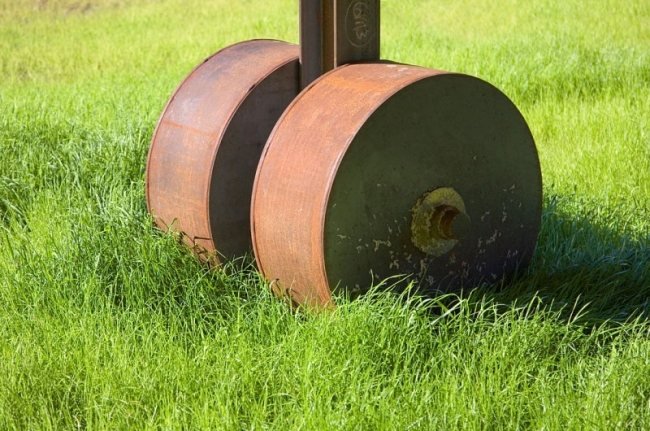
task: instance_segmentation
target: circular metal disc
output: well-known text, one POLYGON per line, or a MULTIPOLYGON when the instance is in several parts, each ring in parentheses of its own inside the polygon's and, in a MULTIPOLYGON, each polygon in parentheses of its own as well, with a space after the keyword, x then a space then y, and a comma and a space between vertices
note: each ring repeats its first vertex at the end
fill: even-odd
POLYGON ((160 119, 152 140, 147 167, 147 204, 159 227, 180 232, 185 242, 204 260, 214 263, 220 260, 251 253, 250 226, 250 199, 255 172, 263 146, 277 120, 299 91, 299 47, 281 41, 254 40, 227 47, 206 60, 193 71, 178 88, 168 103, 160 119))
POLYGON ((337 288, 363 291, 373 283, 392 275, 405 274, 430 293, 499 280, 531 260, 541 220, 541 173, 533 138, 521 114, 508 98, 490 84, 473 77, 409 66, 382 63, 349 65, 325 75, 290 105, 271 135, 258 168, 252 203, 252 223, 254 248, 259 267, 279 291, 288 293, 298 303, 321 306, 331 302, 331 292, 337 288))

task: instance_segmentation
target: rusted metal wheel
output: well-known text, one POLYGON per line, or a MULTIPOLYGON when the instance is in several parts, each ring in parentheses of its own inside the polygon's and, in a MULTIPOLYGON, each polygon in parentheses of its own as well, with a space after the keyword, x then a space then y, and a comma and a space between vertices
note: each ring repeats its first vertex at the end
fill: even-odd
POLYGON ((147 205, 159 228, 180 232, 185 242, 204 260, 213 262, 250 253, 251 245, 249 225, 250 199, 255 172, 263 146, 277 120, 299 91, 299 47, 285 42, 268 40, 254 40, 227 47, 206 60, 189 75, 172 96, 161 117, 153 137, 147 165, 147 205))
POLYGON ((540 225, 542 188, 539 162, 534 142, 526 122, 511 101, 493 86, 474 77, 397 64, 374 63, 343 66, 325 75, 301 93, 287 109, 273 131, 262 156, 254 184, 251 220, 255 255, 260 268, 279 294, 288 294, 296 303, 322 307, 332 303, 332 292, 339 288, 362 291, 376 281, 395 274, 406 274, 427 290, 440 291, 498 280, 530 262, 540 225))

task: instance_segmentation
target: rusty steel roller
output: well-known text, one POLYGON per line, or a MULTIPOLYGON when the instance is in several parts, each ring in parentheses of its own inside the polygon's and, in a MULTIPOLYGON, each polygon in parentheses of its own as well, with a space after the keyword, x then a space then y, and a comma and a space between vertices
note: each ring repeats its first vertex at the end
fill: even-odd
POLYGON ((148 208, 158 226, 164 230, 171 229, 180 233, 184 241, 204 261, 215 263, 251 252, 250 223, 250 199, 254 175, 261 151, 274 125, 286 107, 299 92, 299 46, 279 41, 267 40, 253 40, 225 48, 203 62, 186 78, 173 95, 165 108, 154 133, 147 163, 146 190, 148 208))
POLYGON ((342 66, 316 80, 289 106, 272 132, 260 162, 254 186, 251 217, 255 256, 259 266, 278 294, 288 294, 295 303, 318 307, 332 305, 332 293, 341 287, 353 292, 368 289, 372 283, 392 275, 405 274, 426 291, 433 292, 500 280, 531 260, 541 220, 541 173, 535 145, 527 124, 513 103, 495 87, 475 77, 404 65, 377 62, 342 66))
POLYGON ((259 268, 278 295, 288 296, 297 304, 313 307, 329 307, 338 289, 355 294, 388 277, 401 274, 429 293, 501 280, 528 264, 533 254, 541 220, 542 188, 540 166, 532 135, 521 113, 503 93, 480 78, 380 60, 380 0, 300 0, 300 47, 278 41, 261 40, 245 42, 220 51, 193 71, 171 98, 154 133, 147 168, 147 203, 159 227, 180 232, 185 242, 205 261, 215 263, 253 251, 259 268))

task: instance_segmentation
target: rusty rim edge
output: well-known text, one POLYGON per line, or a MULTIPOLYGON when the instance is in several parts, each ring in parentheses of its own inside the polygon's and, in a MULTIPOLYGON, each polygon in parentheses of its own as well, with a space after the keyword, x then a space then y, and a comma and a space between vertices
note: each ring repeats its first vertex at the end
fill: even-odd
MULTIPOLYGON (((257 87, 267 78, 272 74, 290 63, 299 59, 298 54, 278 65, 269 71, 252 86, 247 91, 244 97, 239 100, 234 110, 231 111, 217 139, 218 144, 211 160, 211 166, 209 179, 213 177, 215 162, 220 145, 225 134, 233 118, 239 111, 239 109, 257 87)), ((254 39, 232 45, 224 49, 245 43, 261 41, 266 41, 279 42, 288 46, 298 47, 298 45, 283 41, 272 39, 254 39)), ((210 221, 210 186, 206 191, 205 202, 207 202, 206 211, 206 218, 210 221)), ((208 228, 210 235, 210 239, 217 253, 217 259, 221 260, 219 252, 212 233, 212 223, 208 223, 208 228)), ((259 165, 264 154, 264 150, 257 164, 259 165)), ((251 200, 254 193, 254 186, 251 192, 251 200)), ((253 204, 252 201, 250 207, 252 208, 253 204)), ((254 243, 252 248, 255 248, 254 243)), ((256 174, 257 177, 257 169, 256 174)))
MULTIPOLYGON (((324 234, 327 204, 332 188, 334 179, 339 166, 352 141, 360 129, 375 112, 389 99, 398 92, 418 81, 434 76, 445 74, 450 74, 449 72, 417 66, 388 61, 371 62, 370 64, 388 64, 393 65, 398 64, 428 71, 427 75, 413 79, 404 83, 393 91, 387 92, 384 96, 367 115, 363 117, 357 125, 355 132, 345 144, 346 149, 333 165, 336 169, 330 170, 330 176, 327 180, 328 187, 325 193, 325 198, 320 212, 321 216, 319 233, 320 239, 319 244, 323 246, 322 259, 320 263, 320 276, 324 282, 321 286, 328 286, 327 291, 317 286, 313 286, 322 305, 326 308, 336 306, 332 296, 332 290, 329 285, 326 269, 324 247, 324 234)), ((256 191, 258 187, 258 181, 262 165, 268 151, 270 142, 284 119, 310 89, 340 70, 362 64, 370 63, 355 63, 344 65, 334 69, 323 75, 304 89, 292 102, 286 109, 274 127, 264 148, 259 162, 255 177, 251 206, 251 229, 253 248, 258 269, 264 274, 264 270, 259 255, 256 238, 253 213, 254 213, 256 191)))
MULTIPOLYGON (((152 136, 146 161, 145 184, 145 199, 148 213, 155 219, 156 215, 151 213, 149 194, 150 185, 149 176, 149 166, 159 129, 163 119, 173 101, 175 100, 178 93, 188 80, 207 62, 218 55, 234 47, 248 43, 262 41, 277 42, 289 45, 293 45, 287 42, 275 39, 252 39, 235 43, 222 48, 205 58, 188 73, 177 86, 165 104, 157 121, 152 136)), ((230 116, 226 125, 227 126, 230 122, 232 116, 230 116)), ((218 137, 222 138, 223 133, 218 137)))
MULTIPOLYGON (((263 275, 266 280, 263 267, 258 250, 257 242, 257 238, 254 219, 256 200, 256 196, 259 183, 259 179, 261 168, 268 152, 270 143, 276 134, 277 130, 284 119, 306 92, 308 91, 320 81, 338 70, 338 68, 330 71, 324 74, 304 88, 300 92, 290 103, 280 117, 273 128, 261 153, 254 179, 251 198, 250 213, 250 226, 254 260, 259 272, 263 275)), ((331 302, 331 295, 328 294, 329 302, 331 302)), ((326 274, 323 275, 326 281, 326 274)), ((292 303, 295 303, 292 297, 292 303)))

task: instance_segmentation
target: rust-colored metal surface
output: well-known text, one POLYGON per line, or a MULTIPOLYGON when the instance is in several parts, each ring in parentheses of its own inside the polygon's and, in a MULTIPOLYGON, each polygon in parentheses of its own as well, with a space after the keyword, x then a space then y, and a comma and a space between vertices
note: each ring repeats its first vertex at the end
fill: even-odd
POLYGON ((254 251, 259 267, 279 294, 288 294, 296 303, 316 307, 332 305, 332 292, 339 288, 361 292, 377 281, 394 274, 404 274, 424 289, 433 292, 498 280, 530 262, 541 220, 541 174, 534 142, 524 119, 509 99, 488 83, 469 76, 398 64, 370 63, 343 66, 323 76, 300 94, 279 120, 266 145, 255 177, 251 214, 254 251))
POLYGON ((359 62, 378 61, 380 57, 380 0, 300 0, 301 78, 303 88, 328 71, 345 64, 359 62))
POLYGON ((159 227, 176 230, 201 259, 215 263, 254 251, 258 265, 278 295, 288 295, 295 303, 317 308, 330 306, 339 288, 357 295, 388 276, 401 275, 429 294, 501 280, 527 264, 532 257, 541 221, 541 172, 533 138, 521 114, 504 94, 484 81, 470 76, 379 61, 380 0, 300 0, 301 47, 278 41, 259 40, 233 45, 210 57, 187 77, 167 104, 154 134, 147 167, 147 204, 159 227))
POLYGON ((245 255, 251 251, 249 220, 252 185, 259 156, 271 130, 286 107, 299 92, 299 47, 281 41, 254 40, 227 47, 206 60, 189 75, 170 99, 160 119, 153 137, 147 165, 146 191, 148 208, 160 228, 181 232, 184 240, 204 260, 214 263, 231 257, 245 255))

